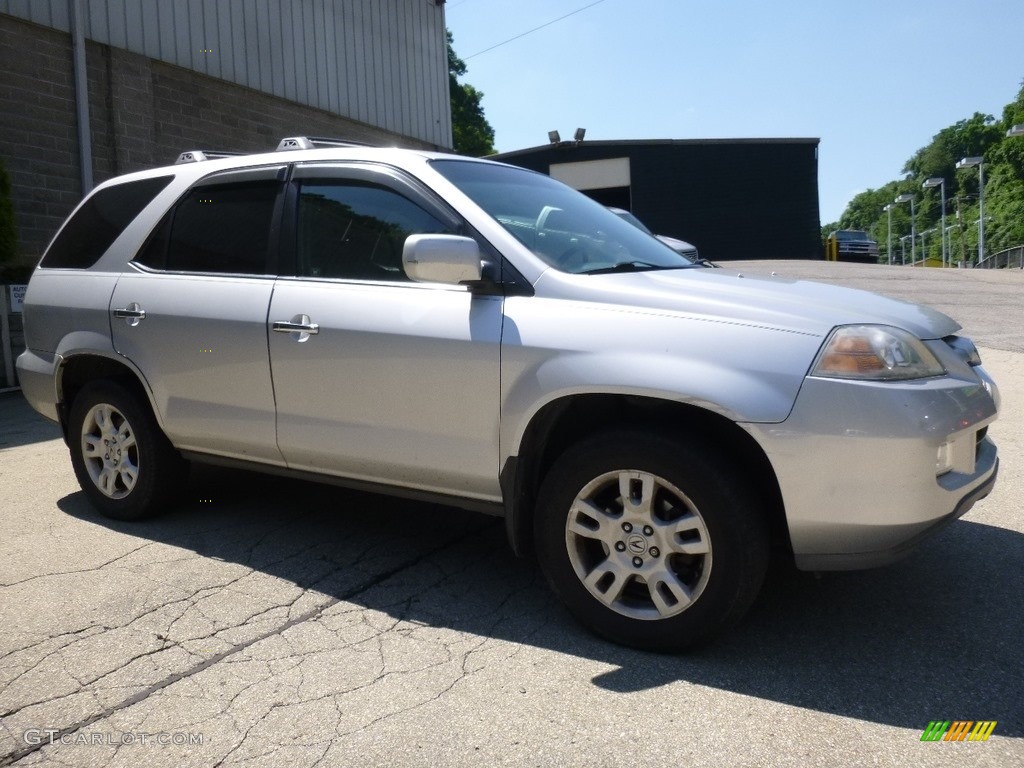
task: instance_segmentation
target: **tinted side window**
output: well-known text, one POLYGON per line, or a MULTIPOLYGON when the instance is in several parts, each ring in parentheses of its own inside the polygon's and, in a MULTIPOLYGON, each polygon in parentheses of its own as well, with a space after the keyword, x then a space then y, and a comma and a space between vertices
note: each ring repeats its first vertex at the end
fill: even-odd
POLYGON ((406 237, 412 234, 450 233, 450 228, 411 200, 388 188, 359 181, 308 179, 301 183, 298 201, 297 240, 298 270, 300 276, 392 281, 408 281, 402 266, 402 252, 406 237))
POLYGON ((172 175, 122 183, 108 187, 93 194, 78 210, 60 233, 41 261, 41 267, 85 269, 95 264, 115 240, 134 219, 173 179, 172 175))
POLYGON ((177 205, 170 221, 161 225, 150 244, 140 256, 140 261, 150 266, 175 271, 257 274, 267 274, 268 249, 276 199, 282 184, 276 181, 253 181, 240 183, 201 186, 190 190, 177 205), (166 251, 162 254, 153 252, 162 249, 158 241, 166 225, 171 228, 166 238, 166 251))

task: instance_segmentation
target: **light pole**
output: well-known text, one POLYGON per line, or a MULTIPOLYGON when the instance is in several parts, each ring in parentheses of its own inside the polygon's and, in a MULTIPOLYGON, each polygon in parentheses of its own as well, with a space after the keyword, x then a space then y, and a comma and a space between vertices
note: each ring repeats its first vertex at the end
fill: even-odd
MULTIPOLYGON (((940 187, 941 195, 941 222, 942 232, 945 232, 946 224, 946 211, 945 180, 943 177, 933 177, 926 180, 921 187, 925 188, 940 187)), ((945 235, 942 236, 942 266, 947 267, 947 252, 945 235)))
POLYGON ((911 263, 914 264, 914 244, 916 228, 916 219, 914 197, 913 193, 903 193, 896 197, 894 201, 895 204, 903 203, 909 201, 911 206, 911 263))
POLYGON ((950 231, 958 228, 958 224, 952 224, 954 225, 949 225, 944 228, 944 237, 948 246, 949 262, 947 266, 952 267, 952 245, 950 231))
POLYGON ((888 265, 892 266, 892 212, 893 204, 888 204, 883 207, 883 211, 887 212, 888 216, 887 243, 887 253, 888 265))
MULTIPOLYGON (((911 238, 911 235, 905 235, 900 237, 901 251, 901 262, 904 266, 906 262, 906 253, 905 244, 906 240, 911 238)), ((913 241, 912 243, 912 251, 913 249, 913 241)))
POLYGON ((927 262, 926 239, 928 235, 936 231, 936 229, 932 228, 922 232, 918 235, 921 239, 922 266, 927 266, 927 262))
POLYGON ((984 164, 983 157, 966 157, 961 159, 956 165, 957 169, 969 168, 977 166, 979 169, 979 219, 980 223, 978 249, 978 262, 982 261, 984 257, 984 164))

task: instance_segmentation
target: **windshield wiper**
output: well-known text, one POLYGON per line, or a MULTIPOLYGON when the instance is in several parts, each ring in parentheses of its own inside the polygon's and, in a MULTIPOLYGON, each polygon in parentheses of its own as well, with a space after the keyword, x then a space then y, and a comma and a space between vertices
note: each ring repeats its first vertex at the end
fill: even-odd
POLYGON ((624 261, 611 266, 582 271, 580 274, 592 275, 597 274, 620 273, 687 268, 693 266, 692 264, 668 265, 659 265, 641 261, 624 261))

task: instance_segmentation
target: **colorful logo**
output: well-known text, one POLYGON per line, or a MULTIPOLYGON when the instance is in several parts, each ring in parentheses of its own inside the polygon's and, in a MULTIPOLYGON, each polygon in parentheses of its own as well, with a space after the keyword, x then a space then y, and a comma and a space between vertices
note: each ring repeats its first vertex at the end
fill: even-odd
POLYGON ((920 741, 987 741, 998 721, 930 721, 921 737, 920 741))

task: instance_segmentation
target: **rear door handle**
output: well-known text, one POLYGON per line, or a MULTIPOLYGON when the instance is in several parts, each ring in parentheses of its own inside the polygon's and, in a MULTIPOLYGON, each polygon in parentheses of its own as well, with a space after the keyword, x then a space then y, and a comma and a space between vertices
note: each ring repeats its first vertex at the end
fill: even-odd
POLYGON ((146 318, 146 313, 138 303, 133 302, 123 309, 113 309, 113 317, 117 319, 124 319, 127 325, 133 327, 138 325, 140 321, 146 318))
POLYGON ((293 339, 300 342, 304 342, 312 335, 317 335, 319 332, 319 324, 313 323, 308 315, 297 315, 289 321, 273 321, 272 328, 273 332, 288 333, 293 334, 293 339))
POLYGON ((319 334, 319 325, 315 323, 297 323, 281 321, 275 321, 272 328, 274 331, 287 333, 296 332, 303 332, 313 335, 319 334))

